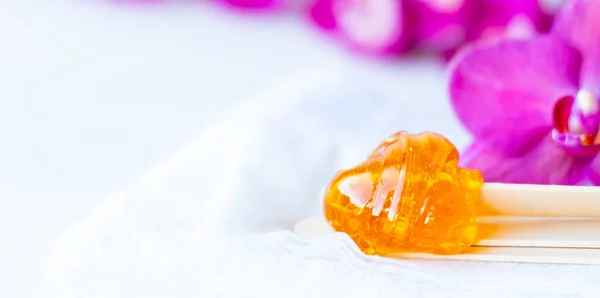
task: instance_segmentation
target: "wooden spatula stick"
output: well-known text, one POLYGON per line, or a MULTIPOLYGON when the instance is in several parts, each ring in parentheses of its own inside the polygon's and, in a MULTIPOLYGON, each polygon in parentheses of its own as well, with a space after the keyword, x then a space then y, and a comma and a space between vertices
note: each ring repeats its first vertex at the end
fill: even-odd
POLYGON ((482 190, 478 213, 479 216, 507 216, 511 217, 515 216, 524 217, 559 217, 600 218, 600 187, 594 187, 580 186, 576 187, 568 186, 540 185, 514 184, 490 183, 485 183, 482 190))

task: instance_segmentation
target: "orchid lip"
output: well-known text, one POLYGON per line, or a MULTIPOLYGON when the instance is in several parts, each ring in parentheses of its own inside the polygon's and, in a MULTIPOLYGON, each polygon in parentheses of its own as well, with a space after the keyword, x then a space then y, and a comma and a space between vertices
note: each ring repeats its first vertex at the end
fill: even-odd
POLYGON ((554 127, 552 133, 552 137, 554 141, 565 149, 569 154, 577 156, 595 156, 600 150, 600 106, 595 95, 586 89, 582 89, 574 96, 565 96, 559 99, 555 105, 554 110, 554 127))
POLYGON ((553 141, 559 145, 569 154, 573 156, 586 157, 591 157, 596 155, 600 150, 600 144, 593 143, 589 145, 585 145, 583 141, 581 136, 567 133, 559 133, 556 129, 552 131, 552 137, 553 141))

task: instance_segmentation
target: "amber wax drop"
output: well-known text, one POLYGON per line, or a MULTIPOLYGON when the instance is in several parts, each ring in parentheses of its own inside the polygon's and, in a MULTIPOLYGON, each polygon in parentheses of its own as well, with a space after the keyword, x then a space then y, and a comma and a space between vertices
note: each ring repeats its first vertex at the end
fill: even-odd
POLYGON ((474 242, 477 231, 476 212, 475 205, 480 195, 480 190, 483 184, 483 178, 480 172, 458 167, 459 153, 455 146, 444 137, 434 133, 424 133, 413 135, 401 131, 383 141, 368 157, 363 163, 353 168, 338 172, 332 180, 325 192, 324 205, 326 219, 336 231, 348 234, 366 254, 384 255, 389 253, 406 251, 442 254, 459 254, 474 242))

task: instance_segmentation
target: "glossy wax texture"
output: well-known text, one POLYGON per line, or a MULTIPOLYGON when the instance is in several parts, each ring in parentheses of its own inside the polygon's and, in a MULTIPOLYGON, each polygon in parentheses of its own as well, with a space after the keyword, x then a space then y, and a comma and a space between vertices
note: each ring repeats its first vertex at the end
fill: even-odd
POLYGON ((476 203, 480 196, 480 190, 483 184, 483 177, 478 171, 458 168, 459 153, 455 146, 443 136, 429 132, 413 135, 401 131, 383 141, 368 157, 364 162, 350 169, 339 171, 332 180, 325 193, 324 202, 325 217, 336 231, 348 234, 364 253, 381 255, 404 251, 423 252, 439 254, 455 254, 460 253, 473 244, 477 232, 476 211, 476 203))

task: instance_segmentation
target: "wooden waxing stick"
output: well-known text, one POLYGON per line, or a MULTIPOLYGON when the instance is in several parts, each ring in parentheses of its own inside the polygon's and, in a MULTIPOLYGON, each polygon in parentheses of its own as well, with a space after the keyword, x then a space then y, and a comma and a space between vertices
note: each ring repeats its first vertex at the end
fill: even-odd
POLYGON ((478 206, 478 216, 479 226, 477 239, 473 246, 502 247, 592 248, 600 250, 600 187, 575 186, 535 185, 486 183, 481 191, 481 196, 478 206), (538 218, 538 220, 526 220, 526 218, 538 218))
POLYGON ((541 217, 571 217, 596 218, 600 219, 600 187, 584 186, 566 186, 544 185, 519 184, 485 183, 481 191, 481 197, 478 209, 478 216, 498 216, 541 217))

